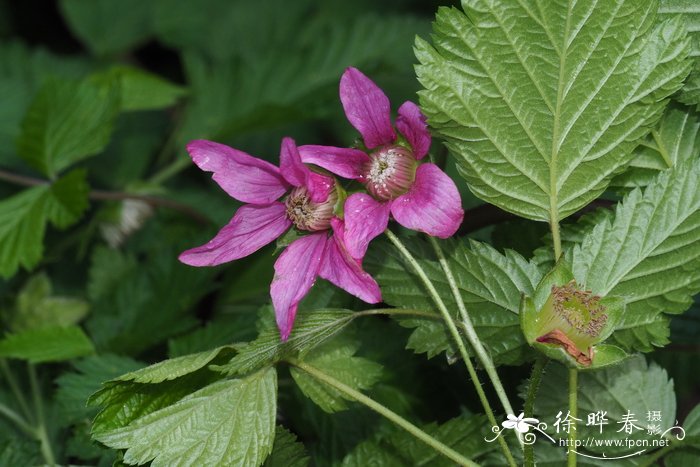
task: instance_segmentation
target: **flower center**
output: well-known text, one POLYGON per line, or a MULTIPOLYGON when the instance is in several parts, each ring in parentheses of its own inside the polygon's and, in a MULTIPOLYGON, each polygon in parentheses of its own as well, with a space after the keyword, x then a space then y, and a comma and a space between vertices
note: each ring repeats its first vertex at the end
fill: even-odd
POLYGON ((407 192, 412 185, 415 177, 417 162, 413 154, 409 149, 399 146, 386 146, 370 154, 370 161, 365 165, 363 175, 360 180, 365 184, 369 193, 379 200, 391 200, 407 192))
POLYGON ((305 187, 298 187, 293 189, 285 201, 286 211, 287 216, 299 230, 316 231, 326 230, 330 228, 330 222, 333 216, 336 203, 338 199, 337 192, 335 188, 331 191, 326 201, 320 203, 316 203, 311 200, 308 191, 305 187))

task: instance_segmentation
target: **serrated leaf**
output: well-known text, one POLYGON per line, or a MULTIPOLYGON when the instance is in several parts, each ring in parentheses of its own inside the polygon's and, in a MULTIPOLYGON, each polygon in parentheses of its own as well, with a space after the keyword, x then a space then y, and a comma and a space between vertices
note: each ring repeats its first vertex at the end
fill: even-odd
MULTIPOLYGON (((643 356, 635 356, 618 365, 595 371, 579 373, 578 386, 578 418, 583 420, 577 423, 577 437, 584 440, 589 436, 608 439, 650 439, 646 429, 648 424, 658 424, 662 432, 674 425, 676 420, 676 402, 673 385, 665 370, 653 363, 647 364, 643 356), (586 426, 587 414, 606 410, 607 425, 599 426, 586 426), (623 417, 629 411, 635 420, 634 424, 642 429, 634 429, 632 435, 621 430, 623 417), (649 413, 655 411, 660 412, 661 421, 648 421, 649 413)), ((534 416, 550 426, 547 432, 550 436, 559 437, 567 435, 562 431, 557 434, 553 425, 558 412, 563 411, 562 419, 568 408, 567 392, 565 388, 567 383, 567 368, 558 364, 549 364, 544 375, 535 401, 534 416)), ((629 453, 631 449, 623 444, 619 446, 596 446, 592 443, 585 449, 599 453, 603 452, 609 455, 622 452, 629 453)))
POLYGON ((94 348, 90 340, 79 327, 75 326, 68 327, 50 327, 28 330, 14 334, 6 335, 0 342, 0 357, 15 358, 29 361, 31 363, 56 362, 93 354, 94 348))
POLYGON ((151 32, 152 8, 152 2, 137 0, 122 0, 115 2, 108 0, 61 0, 60 5, 62 13, 71 29, 87 46, 94 54, 102 56, 121 52, 138 44, 148 38, 151 32))
MULTIPOLYGON (((388 436, 381 437, 377 440, 371 440, 361 443, 349 454, 343 460, 342 467, 363 467, 371 465, 384 466, 425 466, 434 467, 455 465, 453 462, 441 456, 437 451, 418 441, 408 433, 400 430, 396 430, 388 436)), ((448 446, 470 459, 476 460, 499 447, 494 443, 489 444, 484 440, 484 429, 488 427, 488 422, 484 416, 460 416, 442 424, 432 423, 422 426, 421 429, 448 446)))
POLYGON ((616 295, 626 298, 626 312, 614 336, 623 346, 645 351, 668 342, 668 323, 663 313, 682 313, 692 304, 692 296, 700 291, 700 191, 697 186, 700 175, 700 158, 664 172, 643 191, 637 190, 630 193, 616 208, 614 220, 606 220, 596 225, 588 234, 581 245, 567 253, 578 283, 599 295, 616 295))
POLYGON ((215 359, 225 350, 230 349, 230 346, 223 346, 207 351, 178 357, 166 360, 155 364, 120 376, 114 381, 133 381, 137 383, 152 384, 175 379, 194 372, 203 368, 215 359))
MULTIPOLYGON (((382 366, 374 361, 354 355, 361 344, 356 340, 340 337, 327 342, 305 355, 302 361, 346 385, 356 390, 365 390, 371 388, 382 376, 382 366)), ((348 408, 346 400, 354 401, 337 390, 328 386, 302 370, 293 366, 290 370, 291 374, 301 391, 323 409, 326 413, 332 413, 344 410, 348 408)))
POLYGON ((107 85, 117 83, 120 93, 120 108, 124 111, 152 110, 168 107, 174 104, 178 99, 186 94, 186 90, 154 74, 136 68, 124 66, 115 66, 106 71, 90 76, 93 82, 107 85))
POLYGON ((56 392, 56 400, 60 416, 60 424, 67 425, 95 415, 96 410, 86 406, 86 402, 90 395, 99 390, 102 383, 106 380, 114 378, 126 372, 135 370, 143 365, 131 359, 109 354, 104 355, 87 357, 74 363, 75 372, 66 372, 60 375, 56 381, 58 388, 56 392))
POLYGON ((23 191, 13 196, 0 201, 0 276, 7 277, 14 275, 20 266, 29 270, 41 259, 43 252, 42 243, 47 222, 50 221, 59 228, 63 228, 75 222, 87 207, 87 186, 84 179, 85 175, 84 171, 74 171, 50 185, 41 185, 23 191))
POLYGON ((275 369, 270 367, 242 379, 226 380, 209 385, 172 405, 137 419, 125 427, 95 435, 97 440, 115 449, 125 449, 124 462, 131 464, 141 464, 152 461, 152 466, 191 465, 218 465, 237 466, 260 465, 272 450, 275 428, 277 383, 275 369))
POLYGON ((244 374, 274 363, 288 356, 294 356, 308 351, 319 345, 345 328, 356 317, 353 312, 346 310, 316 310, 305 313, 300 313, 297 317, 293 331, 287 341, 281 341, 278 329, 274 325, 263 328, 257 339, 249 343, 237 347, 238 354, 228 363, 219 367, 219 371, 223 372, 229 375, 244 374))
MULTIPOLYGON (((522 361, 529 350, 520 330, 518 314, 521 294, 532 294, 543 273, 534 264, 527 262, 523 257, 513 251, 507 251, 505 256, 486 244, 472 241, 468 247, 459 241, 441 242, 477 334, 495 361, 500 364, 514 364, 522 361)), ((452 355, 451 342, 437 309, 411 267, 396 250, 386 242, 376 241, 370 249, 365 261, 366 268, 379 282, 385 302, 396 307, 431 311, 435 314, 432 318, 406 317, 396 317, 403 326, 417 328, 409 339, 408 347, 419 353, 428 353, 429 358, 446 350, 452 355)), ((433 283, 448 309, 453 311, 458 322, 457 307, 443 271, 425 242, 417 238, 403 240, 417 258, 422 268, 433 283)))
POLYGON ((46 81, 35 97, 22 123, 22 131, 17 142, 19 155, 39 171, 52 178, 73 163, 100 152, 109 142, 114 119, 118 111, 119 96, 117 89, 100 87, 87 81, 65 81, 51 79, 46 81))
POLYGON ((418 76, 425 89, 419 93, 422 106, 434 131, 445 138, 474 194, 510 212, 539 221, 558 221, 583 207, 604 191, 613 175, 629 163, 635 143, 662 114, 668 96, 679 89, 692 64, 686 59, 690 45, 680 18, 656 23, 657 3, 622 0, 600 2, 548 3, 545 9, 534 0, 520 2, 469 0, 463 2, 466 14, 454 8, 440 8, 434 26, 433 45, 417 39, 418 76))
POLYGON ((273 449, 263 465, 263 467, 307 467, 310 461, 303 444, 297 440, 296 436, 281 426, 277 426, 275 433, 273 449))
MULTIPOLYGON (((700 459, 700 405, 697 405, 687 416, 683 423, 683 428, 685 431, 685 437, 680 443, 680 449, 676 448, 664 458, 664 465, 668 467, 682 467, 690 465, 695 465, 700 459)), ((673 442, 677 442, 675 439, 673 442)))
POLYGON ((677 15, 681 16, 685 23, 691 39, 691 45, 690 56, 695 57, 700 57, 700 5, 694 0, 659 0, 659 19, 672 18, 677 15))
POLYGON ((89 304, 81 299, 69 297, 53 296, 51 282, 48 276, 42 273, 29 279, 17 296, 16 311, 10 318, 10 328, 15 331, 53 326, 63 327, 76 324, 85 317, 89 310, 89 304))

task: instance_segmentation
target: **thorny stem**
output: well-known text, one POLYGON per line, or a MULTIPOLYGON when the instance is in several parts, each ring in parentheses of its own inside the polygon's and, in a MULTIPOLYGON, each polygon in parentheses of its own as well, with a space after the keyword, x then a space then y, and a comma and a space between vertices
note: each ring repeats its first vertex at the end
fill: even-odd
POLYGON ((490 379, 496 393, 506 413, 510 414, 514 414, 512 407, 497 372, 492 360, 477 335, 463 300, 455 278, 443 252, 436 239, 431 236, 427 236, 435 252, 444 272, 459 310, 467 339, 490 379))
MULTIPOLYGON (((91 190, 88 194, 88 198, 95 200, 106 201, 112 201, 135 200, 141 201, 153 207, 164 207, 178 211, 186 215, 201 224, 207 224, 211 221, 192 208, 184 204, 168 199, 147 195, 142 195, 117 191, 91 190)), ((0 180, 12 183, 16 185, 32 187, 49 185, 51 181, 16 174, 0 170, 0 180)))
MULTIPOLYGON (((535 400, 548 359, 544 355, 540 355, 536 360, 533 366, 531 376, 529 380, 528 388, 524 406, 524 417, 533 417, 535 400)), ((524 447, 525 467, 535 467, 534 448, 532 444, 526 444, 524 447)))
POLYGON ((388 419, 454 462, 462 466, 475 467, 479 465, 466 458, 456 451, 431 436, 410 422, 381 404, 339 381, 324 373, 318 369, 303 362, 292 360, 288 360, 289 363, 321 382, 339 391, 388 419))
POLYGON ((576 467, 577 462, 575 449, 576 433, 577 400, 577 390, 578 370, 575 368, 569 368, 569 412, 571 424, 569 427, 568 438, 568 467, 576 467))
MULTIPOLYGON (((388 229, 384 232, 389 239, 404 257, 420 278, 441 314, 446 325, 464 361, 485 412, 490 422, 494 426, 498 426, 497 422, 474 367, 469 357, 466 347, 454 321, 443 301, 432 283, 420 265, 406 248, 397 236, 388 229)), ((517 465, 508 446, 503 438, 499 436, 498 440, 509 464, 513 466, 517 465)))
POLYGON ((56 463, 46 428, 42 398, 39 386, 35 367, 32 363, 28 363, 28 368, 31 390, 33 397, 36 414, 37 423, 36 426, 36 436, 40 442, 42 455, 49 466, 54 466, 56 463))

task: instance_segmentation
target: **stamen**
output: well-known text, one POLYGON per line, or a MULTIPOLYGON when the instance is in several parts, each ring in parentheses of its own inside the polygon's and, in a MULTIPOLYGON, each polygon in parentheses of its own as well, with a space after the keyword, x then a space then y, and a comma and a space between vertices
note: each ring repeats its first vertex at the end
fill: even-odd
POLYGON ((326 201, 319 203, 312 202, 306 187, 298 187, 293 189, 285 201, 286 211, 287 216, 299 230, 316 231, 326 230, 330 228, 330 222, 333 216, 334 208, 338 198, 336 190, 332 190, 326 201))
POLYGON ((411 151, 401 146, 389 146, 380 149, 370 154, 370 160, 367 164, 361 181, 366 184, 367 189, 376 199, 387 200, 393 199, 407 192, 413 184, 417 163, 411 151))

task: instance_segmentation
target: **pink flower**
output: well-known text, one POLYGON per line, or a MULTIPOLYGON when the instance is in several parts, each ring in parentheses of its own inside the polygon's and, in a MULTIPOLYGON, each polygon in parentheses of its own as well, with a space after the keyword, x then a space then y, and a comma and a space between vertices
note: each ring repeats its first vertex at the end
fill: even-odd
POLYGON ((391 121, 389 100, 380 88, 356 68, 348 68, 342 76, 340 84, 340 98, 348 120, 361 134, 368 152, 354 149, 313 145, 301 146, 299 150, 304 163, 314 164, 342 177, 355 179, 364 184, 369 194, 357 193, 350 196, 345 203, 345 237, 348 250, 355 258, 363 258, 370 241, 386 229, 390 214, 402 226, 445 239, 456 232, 463 218, 460 195, 453 181, 436 164, 420 162, 428 152, 431 142, 424 116, 416 104, 408 101, 399 107, 395 125, 401 137, 397 136, 391 121))
POLYGON ((271 287, 271 295, 282 339, 286 340, 291 332, 299 303, 313 285, 317 277, 321 277, 363 300, 370 303, 381 302, 381 295, 378 285, 370 275, 363 270, 359 261, 349 254, 344 241, 344 222, 333 215, 338 196, 334 179, 311 171, 302 163, 296 146, 292 138, 283 138, 279 167, 222 144, 203 140, 191 141, 187 148, 195 164, 204 171, 213 172, 213 179, 232 197, 247 204, 239 208, 229 223, 208 243, 184 252, 179 256, 181 262, 194 266, 212 266, 242 258, 251 254, 281 236, 292 226, 309 233, 291 243, 274 264, 275 274, 271 287))

